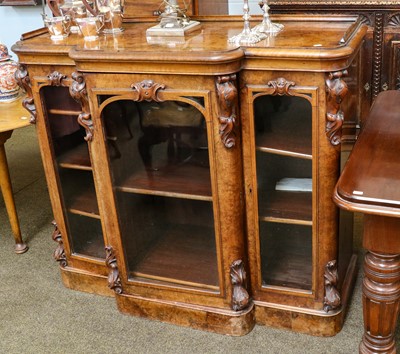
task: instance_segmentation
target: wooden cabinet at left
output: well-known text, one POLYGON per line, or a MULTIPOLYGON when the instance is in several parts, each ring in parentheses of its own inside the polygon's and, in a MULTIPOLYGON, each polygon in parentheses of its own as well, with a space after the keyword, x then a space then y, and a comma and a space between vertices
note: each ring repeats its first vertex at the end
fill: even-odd
MULTIPOLYGON (((112 296, 113 292, 107 286, 107 268, 105 264, 105 240, 96 195, 96 189, 89 150, 87 127, 85 123, 87 103, 81 91, 75 86, 74 99, 70 93, 74 89, 72 75, 75 69, 73 61, 68 57, 69 45, 62 46, 47 46, 45 52, 28 53, 20 58, 20 64, 17 76, 20 83, 29 94, 23 105, 31 112, 31 122, 36 125, 37 133, 54 216, 54 228, 53 239, 57 244, 53 257, 60 265, 63 282, 68 288, 94 293, 112 296)), ((20 50, 24 50, 23 43, 20 50)))

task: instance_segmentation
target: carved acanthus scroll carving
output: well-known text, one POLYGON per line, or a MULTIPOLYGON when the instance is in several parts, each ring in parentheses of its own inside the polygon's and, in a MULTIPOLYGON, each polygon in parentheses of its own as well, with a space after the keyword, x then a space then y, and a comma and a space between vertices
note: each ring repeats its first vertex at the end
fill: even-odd
POLYGON ((78 122, 81 126, 85 128, 86 133, 85 140, 88 141, 92 141, 93 137, 93 123, 91 117, 87 91, 86 88, 86 84, 84 80, 83 74, 77 72, 73 72, 72 77, 73 81, 69 89, 71 97, 81 104, 82 110, 78 117, 78 122))
POLYGON ((226 76, 222 76, 218 77, 216 81, 216 85, 219 103, 220 112, 219 119, 220 125, 219 132, 221 136, 221 139, 226 148, 231 148, 235 146, 236 142, 236 134, 235 130, 237 125, 236 109, 238 93, 235 84, 236 79, 236 75, 230 75, 226 76))
POLYGON ((61 232, 59 231, 57 223, 54 221, 52 221, 52 224, 55 228, 52 235, 53 242, 54 241, 58 243, 58 245, 56 249, 53 254, 53 258, 58 262, 59 262, 60 266, 64 268, 65 267, 67 266, 67 259, 65 253, 61 232))
POLYGON ((327 103, 326 126, 326 134, 332 145, 336 146, 341 143, 341 139, 342 127, 344 118, 343 113, 340 109, 342 100, 348 92, 348 87, 346 83, 342 78, 348 74, 347 70, 329 73, 328 77, 326 81, 327 95, 327 103))
POLYGON ((327 312, 337 309, 341 306, 341 301, 340 294, 337 289, 338 281, 337 260, 329 261, 325 267, 324 282, 325 286, 324 307, 324 311, 327 312))
POLYGON ((111 246, 107 246, 105 247, 106 253, 106 265, 109 270, 108 281, 108 287, 113 290, 114 290, 115 293, 120 294, 122 293, 122 287, 118 268, 114 251, 112 247, 111 246))
POLYGON ((23 99, 22 104, 25 109, 30 113, 30 123, 35 125, 37 115, 33 97, 31 82, 28 73, 26 66, 20 63, 16 72, 15 73, 15 77, 18 84, 27 94, 26 98, 23 99))
POLYGON ((67 78, 67 76, 57 71, 54 71, 48 75, 48 79, 50 80, 50 85, 53 86, 63 86, 63 85, 62 81, 67 78))
POLYGON ((238 311, 242 310, 247 307, 250 301, 250 297, 246 288, 246 273, 244 267, 243 260, 236 260, 231 264, 230 268, 230 272, 231 282, 233 286, 232 297, 232 308, 234 311, 238 311))
POLYGON ((158 96, 158 91, 165 88, 165 85, 163 84, 156 83, 151 80, 143 80, 142 82, 131 84, 131 88, 137 91, 138 95, 137 99, 135 99, 135 101, 140 102, 146 100, 144 101, 149 101, 162 102, 162 101, 158 96))
POLYGON ((291 91, 290 93, 290 87, 295 86, 295 82, 291 81, 288 81, 284 78, 277 78, 279 79, 269 81, 268 84, 274 91, 270 94, 273 95, 277 95, 281 96, 286 95, 292 95, 291 91))

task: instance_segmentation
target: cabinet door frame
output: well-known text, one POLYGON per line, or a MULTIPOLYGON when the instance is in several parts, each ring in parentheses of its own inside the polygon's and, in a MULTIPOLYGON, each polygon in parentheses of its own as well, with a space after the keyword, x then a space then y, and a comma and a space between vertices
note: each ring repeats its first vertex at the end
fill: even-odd
POLYGON ((110 244, 114 249, 123 290, 127 294, 140 294, 145 297, 160 297, 172 300, 176 300, 177 293, 184 297, 187 293, 195 294, 199 301, 209 302, 210 298, 215 298, 215 304, 219 303, 221 298, 226 298, 226 271, 222 268, 225 266, 221 236, 221 229, 219 212, 218 181, 216 164, 215 139, 212 104, 213 99, 211 90, 164 89, 156 94, 161 101, 176 100, 194 105, 200 110, 206 120, 210 159, 210 172, 213 200, 214 226, 217 250, 219 287, 219 291, 206 291, 201 288, 178 286, 172 283, 159 284, 155 282, 128 278, 128 265, 124 255, 124 249, 121 239, 121 234, 115 195, 111 192, 113 183, 110 168, 110 162, 103 156, 108 156, 105 141, 105 134, 101 114, 105 106, 112 102, 122 100, 137 101, 139 93, 131 88, 118 87, 112 88, 95 87, 88 89, 93 120, 94 136, 92 144, 96 145, 92 150, 94 165, 94 170, 102 187, 104 200, 98 202, 100 209, 107 209, 107 213, 104 217, 110 244), (192 100, 187 97, 197 97, 203 99, 204 107, 192 100), (97 104, 99 96, 112 96, 100 104, 97 104), (100 169, 100 160, 103 165, 100 169))
MULTIPOLYGON (((252 278, 252 290, 255 300, 263 300, 269 297, 270 294, 278 295, 283 293, 289 296, 293 295, 302 297, 310 300, 315 298, 318 271, 316 271, 318 250, 318 184, 318 170, 319 118, 318 114, 319 88, 313 85, 307 86, 297 85, 289 80, 277 77, 276 80, 272 80, 265 84, 259 85, 246 84, 243 93, 245 95, 242 116, 245 115, 249 118, 243 128, 243 140, 246 141, 243 148, 244 152, 246 209, 248 213, 247 219, 247 223, 249 250, 249 259, 252 278), (312 115, 312 182, 313 186, 312 199, 312 284, 311 290, 303 290, 295 288, 287 288, 280 286, 262 285, 260 250, 259 227, 256 165, 256 151, 254 131, 255 126, 254 121, 254 109, 253 105, 256 98, 264 95, 279 96, 283 95, 304 98, 310 103, 312 115), (280 81, 284 86, 279 85, 280 81)), ((267 76, 275 75, 275 73, 264 75, 267 76)))

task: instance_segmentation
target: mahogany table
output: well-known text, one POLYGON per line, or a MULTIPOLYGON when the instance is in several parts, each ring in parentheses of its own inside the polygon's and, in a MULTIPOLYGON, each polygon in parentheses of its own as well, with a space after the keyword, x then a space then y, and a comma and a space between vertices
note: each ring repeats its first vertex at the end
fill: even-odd
POLYGON ((27 245, 22 240, 20 227, 16 210, 6 155, 4 144, 11 136, 14 129, 24 127, 29 125, 29 120, 27 116, 27 111, 22 106, 22 99, 8 103, 0 103, 0 185, 11 227, 16 243, 15 252, 19 254, 26 252, 28 249, 27 245))
POLYGON ((366 122, 337 184, 334 194, 334 201, 340 207, 347 210, 364 213, 363 247, 367 250, 364 261, 363 300, 364 328, 364 335, 360 347, 360 353, 397 353, 394 338, 400 303, 400 158, 399 150, 400 142, 400 91, 387 91, 379 94, 373 106, 366 122))

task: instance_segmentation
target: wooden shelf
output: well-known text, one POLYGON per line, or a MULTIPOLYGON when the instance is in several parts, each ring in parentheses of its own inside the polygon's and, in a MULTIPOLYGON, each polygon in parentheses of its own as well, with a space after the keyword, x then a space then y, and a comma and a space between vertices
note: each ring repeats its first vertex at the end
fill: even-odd
POLYGON ((300 192, 278 191, 259 191, 259 217, 261 221, 276 222, 289 223, 293 224, 312 225, 312 192, 300 192))
MULTIPOLYGON (((209 289, 216 291, 219 290, 218 272, 214 230, 211 228, 196 226, 196 227, 180 225, 169 226, 165 225, 165 231, 160 238, 150 246, 147 252, 143 252, 144 256, 134 267, 130 267, 130 278, 142 278, 151 279, 157 282, 165 282, 177 284, 190 287, 199 287, 209 289)), ((136 260, 131 260, 132 263, 136 260)))
POLYGON ((210 175, 208 168, 200 167, 195 165, 186 164, 171 166, 155 171, 147 170, 140 170, 126 178, 116 189, 123 192, 142 194, 146 194, 162 196, 197 200, 212 201, 212 197, 210 175))
POLYGON ((73 169, 86 170, 92 170, 87 143, 83 143, 70 150, 66 152, 57 158, 60 167, 73 169))
MULTIPOLYGON (((275 148, 263 147, 256 147, 257 150, 260 151, 279 155, 288 156, 306 159, 312 159, 312 153, 308 154, 303 152, 290 150, 281 149, 274 147, 275 148)), ((285 146, 285 148, 290 148, 287 146, 285 146)), ((297 149, 300 150, 304 150, 302 149, 297 149)))
POLYGON ((312 159, 312 143, 311 132, 304 128, 305 124, 299 124, 290 128, 290 130, 285 126, 274 126, 274 130, 270 132, 257 135, 256 138, 256 150, 282 155, 308 159, 312 159))
POLYGON ((272 224, 267 225, 264 231, 265 240, 262 244, 261 257, 262 267, 261 271, 263 282, 263 287, 268 286, 274 286, 299 289, 307 290, 311 290, 312 286, 312 228, 308 226, 296 225, 280 225, 272 224))
POLYGON ((74 115, 78 116, 82 111, 69 110, 61 109, 50 109, 49 108, 48 113, 56 115, 74 115))
POLYGON ((75 214, 71 213, 68 215, 69 225, 69 235, 72 245, 72 253, 86 257, 101 259, 105 259, 105 246, 102 231, 100 220, 95 218, 89 218, 80 214, 75 214))
POLYGON ((87 190, 82 191, 69 201, 68 205, 68 209, 70 213, 86 216, 93 218, 100 219, 100 216, 94 187, 93 185, 86 189, 87 190))
POLYGON ((256 149, 262 151, 271 153, 308 159, 312 159, 312 120, 311 105, 306 99, 298 97, 271 97, 266 96, 260 97, 259 106, 256 99, 255 105, 256 109, 261 109, 256 119, 256 149), (274 104, 278 104, 275 109, 271 109, 272 99, 277 100, 274 104))

